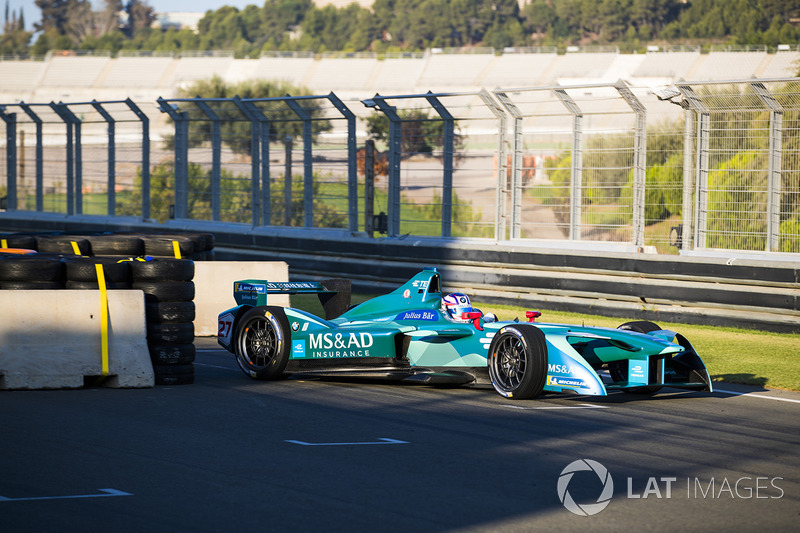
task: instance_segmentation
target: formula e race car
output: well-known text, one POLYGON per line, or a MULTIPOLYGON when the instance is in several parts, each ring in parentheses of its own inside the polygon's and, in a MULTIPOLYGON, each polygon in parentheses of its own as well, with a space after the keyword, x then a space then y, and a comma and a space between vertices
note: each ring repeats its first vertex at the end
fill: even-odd
POLYGON ((322 377, 366 377, 433 385, 472 386, 489 383, 504 397, 518 399, 533 398, 544 392, 604 395, 613 390, 651 394, 664 386, 710 392, 712 387, 707 368, 685 337, 644 321, 624 323, 617 329, 535 322, 539 312, 527 311, 528 322, 500 321, 471 307, 468 296, 458 293, 443 295, 440 274, 434 269, 425 269, 392 292, 350 307, 350 281, 295 282, 273 283, 262 280, 246 280, 234 282, 234 297, 238 305, 219 314, 218 343, 234 354, 241 369, 252 378, 270 380, 297 373, 322 377), (327 317, 323 319, 299 309, 265 305, 268 294, 302 294, 318 293, 327 317))

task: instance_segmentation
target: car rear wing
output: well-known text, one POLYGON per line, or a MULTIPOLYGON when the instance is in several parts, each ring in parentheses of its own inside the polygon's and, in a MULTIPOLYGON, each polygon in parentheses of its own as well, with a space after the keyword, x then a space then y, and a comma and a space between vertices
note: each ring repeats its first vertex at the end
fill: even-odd
POLYGON ((351 297, 351 281, 346 279, 333 279, 317 281, 297 282, 270 282, 266 280, 247 279, 233 282, 233 296, 238 305, 262 306, 267 305, 267 295, 272 294, 317 294, 325 312, 327 320, 335 318, 344 313, 349 308, 351 297))

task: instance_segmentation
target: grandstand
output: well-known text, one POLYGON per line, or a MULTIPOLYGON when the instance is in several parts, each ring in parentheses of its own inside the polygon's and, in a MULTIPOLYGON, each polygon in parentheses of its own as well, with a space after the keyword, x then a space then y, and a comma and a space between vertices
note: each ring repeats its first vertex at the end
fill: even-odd
POLYGON ((127 88, 132 87, 155 88, 162 87, 168 82, 163 79, 174 63, 174 59, 170 56, 155 57, 143 56, 122 56, 111 62, 110 67, 97 85, 104 88, 127 88))
POLYGON ((177 57, 155 53, 138 53, 116 56, 54 52, 41 60, 0 59, 0 102, 114 99, 154 100, 156 96, 174 97, 180 87, 197 80, 219 76, 231 84, 249 79, 278 80, 305 87, 315 94, 337 93, 348 99, 366 98, 375 94, 403 94, 445 91, 475 91, 481 88, 543 87, 558 84, 579 85, 623 79, 638 87, 650 87, 669 84, 679 80, 695 81, 745 79, 753 76, 771 78, 796 76, 800 67, 800 50, 793 48, 770 53, 763 49, 754 51, 715 50, 703 55, 696 49, 680 49, 676 51, 653 51, 646 54, 621 54, 613 49, 573 51, 558 55, 554 50, 508 50, 501 54, 487 48, 470 53, 454 53, 448 50, 380 57, 368 54, 326 54, 321 57, 305 53, 268 53, 258 59, 235 59, 231 52, 198 52, 177 57))
POLYGON ((469 88, 479 86, 479 81, 482 77, 484 71, 495 57, 493 53, 470 54, 433 53, 428 56, 418 82, 419 86, 435 91, 469 88))
POLYGON ((89 87, 93 86, 103 70, 111 60, 109 56, 81 55, 76 56, 55 54, 49 60, 45 61, 45 69, 44 74, 39 82, 39 86, 56 88, 71 87, 89 87))
POLYGON ((198 80, 211 78, 215 76, 221 77, 225 79, 228 71, 234 63, 234 59, 232 54, 228 55, 212 56, 201 55, 190 57, 181 57, 176 66, 171 81, 167 81, 167 86, 175 87, 187 84, 198 80))
POLYGON ((712 51, 706 55, 701 55, 686 74, 688 79, 715 81, 741 79, 749 78, 755 76, 762 64, 767 62, 769 58, 767 52, 712 51))
POLYGON ((304 84, 315 93, 328 93, 335 87, 342 92, 362 89, 370 84, 373 72, 376 68, 378 61, 376 57, 357 57, 353 58, 341 57, 329 57, 317 62, 316 67, 310 73, 304 84))
POLYGON ((410 86, 419 87, 419 79, 425 66, 426 59, 423 57, 387 57, 383 61, 379 61, 376 70, 372 85, 375 93, 392 94, 396 94, 408 91, 410 86))
POLYGON ((38 86, 42 74, 46 66, 46 62, 40 61, 5 60, 7 61, 0 61, 0 91, 6 93, 10 91, 17 92, 31 92, 38 86))
POLYGON ((558 59, 558 54, 554 51, 550 53, 508 53, 495 57, 486 69, 479 82, 488 88, 505 87, 525 87, 534 86, 542 83, 545 74, 554 62, 558 59))

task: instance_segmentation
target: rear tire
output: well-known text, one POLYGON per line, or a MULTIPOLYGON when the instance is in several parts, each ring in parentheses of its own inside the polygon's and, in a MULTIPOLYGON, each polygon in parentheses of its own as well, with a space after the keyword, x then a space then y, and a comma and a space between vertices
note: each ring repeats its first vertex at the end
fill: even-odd
POLYGON ((291 340, 289 324, 283 309, 279 307, 269 306, 263 306, 254 308, 246 312, 238 325, 235 340, 235 351, 237 363, 246 374, 255 379, 264 380, 275 380, 282 376, 288 362, 291 340))
MULTIPOLYGON (((657 331, 663 329, 655 323, 648 321, 632 321, 621 324, 617 329, 626 330, 647 334, 653 331, 657 331)), ((608 364, 609 372, 613 381, 623 381, 627 377, 626 370, 620 362, 613 362, 608 364)), ((633 394, 637 394, 652 395, 661 390, 662 386, 645 386, 626 389, 622 389, 624 393, 633 394)))
POLYGON ((492 383, 495 389, 500 395, 510 399, 527 399, 536 397, 541 393, 545 384, 547 371, 547 347, 544 333, 534 326, 520 325, 504 327, 496 334, 491 343, 488 356, 489 371, 492 383))

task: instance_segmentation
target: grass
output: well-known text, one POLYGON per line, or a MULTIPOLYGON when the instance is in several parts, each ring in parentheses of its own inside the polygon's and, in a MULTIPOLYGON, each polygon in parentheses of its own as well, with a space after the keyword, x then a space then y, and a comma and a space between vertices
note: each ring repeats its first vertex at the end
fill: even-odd
MULTIPOLYGON (((800 391, 800 335, 698 325, 679 324, 660 322, 662 328, 678 332, 685 336, 692 344, 705 363, 714 383, 733 383, 772 388, 800 391)), ((624 319, 545 310, 539 320, 543 322, 590 325, 614 328, 625 322, 636 320, 636 316, 624 319)), ((499 320, 512 320, 516 317, 525 322, 525 308, 497 305, 485 305, 478 301, 472 303, 485 313, 490 312, 495 314, 499 320)), ((315 296, 302 296, 302 300, 292 297, 292 304, 320 316, 325 315, 315 296)), ((352 294, 352 303, 360 303, 376 295, 352 294)))

